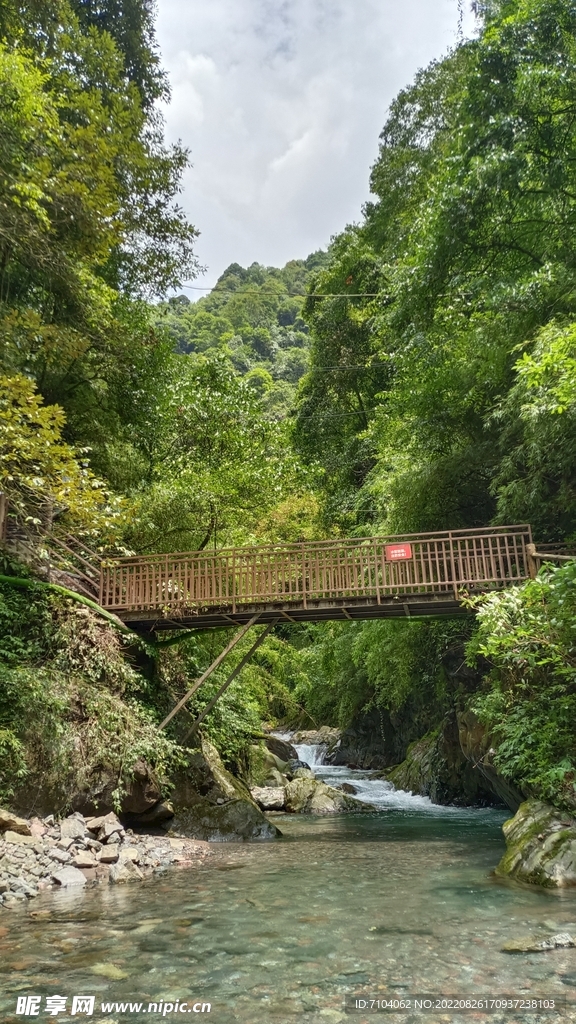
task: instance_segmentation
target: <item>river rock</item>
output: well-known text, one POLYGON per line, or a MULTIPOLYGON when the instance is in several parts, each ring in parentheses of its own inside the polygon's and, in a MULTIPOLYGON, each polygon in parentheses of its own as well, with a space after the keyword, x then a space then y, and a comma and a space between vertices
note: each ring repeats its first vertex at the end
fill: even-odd
POLYGON ((333 747, 340 741, 341 733, 339 729, 324 725, 315 730, 302 730, 294 734, 293 739, 295 744, 302 745, 318 745, 322 744, 329 748, 333 747))
POLYGON ((298 755, 296 749, 290 742, 268 734, 263 740, 268 750, 283 761, 287 762, 292 759, 297 759, 298 755))
POLYGON ((267 820, 244 784, 225 769, 216 749, 205 737, 201 737, 200 748, 190 755, 188 766, 176 776, 172 799, 176 813, 175 826, 179 831, 198 839, 217 841, 259 839, 270 839, 280 835, 279 830, 267 820))
POLYGON ((43 834, 29 837, 7 831, 7 837, 0 834, 0 908, 15 908, 24 900, 37 896, 41 890, 82 886, 87 882, 111 882, 109 864, 116 862, 118 870, 113 872, 114 880, 120 881, 149 877, 157 870, 165 870, 171 866, 186 867, 205 857, 210 851, 206 843, 181 837, 135 835, 130 829, 118 831, 118 822, 115 816, 96 819, 94 823, 100 828, 109 824, 116 829, 110 837, 108 846, 93 839, 79 816, 72 817, 84 827, 85 838, 61 838, 61 831, 75 831, 65 825, 69 819, 56 823, 52 817, 41 822, 43 834), (136 860, 140 868, 134 871, 136 860))
POLYGON ((263 784, 264 787, 271 788, 285 787, 288 781, 287 777, 281 773, 276 769, 269 769, 263 784))
POLYGON ((122 824, 115 813, 110 812, 103 816, 87 818, 86 823, 88 829, 97 836, 97 840, 102 843, 106 843, 125 831, 122 824))
POLYGON ((86 877, 79 869, 73 866, 66 866, 58 870, 52 874, 52 879, 62 887, 80 887, 86 885, 86 877))
POLYGON ((119 850, 117 845, 113 845, 111 846, 104 846, 96 855, 99 863, 106 864, 112 864, 119 860, 119 850))
POLYGON ((72 858, 72 865, 80 869, 89 869, 97 866, 98 861, 96 859, 92 854, 87 851, 82 851, 72 858))
POLYGON ((115 821, 121 827, 119 820, 113 812, 109 812, 103 815, 90 816, 85 819, 86 825, 90 832, 97 834, 100 829, 109 821, 115 821))
POLYGON ((283 810, 285 801, 285 786, 280 787, 255 787, 250 790, 252 796, 258 805, 264 810, 283 810))
POLYGON ((30 823, 26 819, 19 817, 6 809, 0 808, 0 833, 4 833, 8 831, 30 837, 31 833, 30 823))
POLYGON ((121 848, 119 854, 119 858, 120 862, 128 860, 134 863, 138 863, 140 859, 140 854, 138 848, 131 846, 121 848))
POLYGON ((269 750, 260 748, 262 752, 263 765, 270 770, 275 770, 282 774, 284 774, 288 769, 289 761, 285 761, 277 756, 269 750))
POLYGON ((111 883, 117 884, 127 882, 138 880, 142 880, 144 876, 135 863, 130 859, 119 860, 117 863, 111 865, 109 877, 111 883))
POLYGON ((569 815, 565 815, 546 803, 534 800, 527 800, 521 804, 515 816, 503 824, 507 850, 495 871, 498 876, 510 876, 520 881, 550 888, 562 888, 576 886, 576 820, 569 815))
POLYGON ((29 824, 30 828, 30 834, 37 838, 40 838, 47 833, 49 827, 38 818, 31 819, 29 824))
POLYGON ((62 864, 68 864, 71 860, 71 854, 57 846, 55 846, 48 851, 48 857, 62 864))
POLYGON ((114 981, 119 981, 128 978, 128 973, 124 971, 114 964, 110 963, 98 963, 90 966, 90 972, 98 976, 101 976, 114 981))
POLYGON ((285 806, 287 811, 294 813, 306 813, 323 815, 347 812, 362 812, 378 810, 372 805, 356 800, 352 797, 314 778, 298 778, 288 783, 285 792, 285 806))
POLYGON ((82 816, 73 815, 63 819, 60 823, 60 832, 62 840, 71 840, 80 839, 84 837, 87 831, 87 827, 82 816))
POLYGON ((511 954, 526 953, 538 953, 551 951, 558 948, 571 948, 576 946, 576 940, 568 933, 560 933, 542 939, 538 939, 533 936, 522 937, 518 939, 510 940, 501 947, 502 952, 511 954))
POLYGON ((28 834, 23 834, 8 829, 4 834, 3 839, 4 837, 5 842, 16 845, 27 846, 32 846, 37 842, 36 838, 28 834))

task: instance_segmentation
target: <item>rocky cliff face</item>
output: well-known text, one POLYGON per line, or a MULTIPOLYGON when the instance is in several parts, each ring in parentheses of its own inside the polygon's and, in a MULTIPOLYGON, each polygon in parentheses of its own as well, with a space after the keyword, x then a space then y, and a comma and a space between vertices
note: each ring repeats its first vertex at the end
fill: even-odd
POLYGON ((485 777, 473 762, 465 757, 460 745, 458 724, 454 713, 447 717, 440 728, 430 733, 412 744, 403 763, 386 775, 396 788, 416 794, 428 796, 434 803, 462 806, 488 806, 500 803, 499 798, 485 777))
POLYGON ((494 765, 495 750, 485 728, 471 711, 452 711, 442 718, 437 713, 424 714, 422 709, 407 705, 400 713, 392 714, 383 709, 374 708, 357 716, 342 734, 339 746, 328 760, 335 764, 371 769, 391 769, 386 775, 396 787, 416 794, 428 796, 436 803, 468 806, 505 805, 514 813, 527 796, 500 775, 494 765))
POLYGON ((510 782, 502 777, 494 766, 493 761, 496 752, 492 745, 491 738, 482 724, 471 710, 457 714, 458 737, 461 750, 467 761, 483 776, 487 785, 501 802, 515 813, 527 794, 523 794, 510 782))
POLYGON ((418 724, 410 720, 409 716, 391 716, 386 710, 374 708, 369 711, 358 715, 342 734, 339 746, 330 762, 339 765, 351 765, 368 769, 383 769, 399 763, 404 760, 408 745, 422 734, 418 724))

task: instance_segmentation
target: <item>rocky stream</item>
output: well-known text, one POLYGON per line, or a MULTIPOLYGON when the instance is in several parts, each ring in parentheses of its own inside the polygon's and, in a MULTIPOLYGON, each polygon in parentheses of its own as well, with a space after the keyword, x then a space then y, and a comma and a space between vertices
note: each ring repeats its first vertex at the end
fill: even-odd
MULTIPOLYGON (((403 792, 373 771, 322 764, 323 748, 297 748, 319 782, 344 794, 347 788, 356 805, 346 814, 269 813, 282 836, 272 841, 210 843, 165 835, 139 835, 123 828, 111 814, 95 820, 76 814, 60 823, 34 822, 30 838, 11 829, 4 832, 2 869, 7 878, 6 848, 25 886, 36 887, 37 896, 11 889, 0 917, 0 1018, 11 1022, 35 1015, 44 1020, 144 1021, 203 1011, 220 1024, 336 1024, 347 1019, 356 999, 388 1003, 397 1009, 389 1019, 396 1023, 522 1020, 527 1023, 576 1020, 576 897, 572 888, 550 891, 501 879, 493 871, 505 851, 502 827, 506 811, 438 806, 428 798, 403 792), (422 1014, 406 1003, 425 993, 454 998, 517 998, 527 1007, 516 1014, 504 1010, 491 1013, 446 1010, 422 1014), (145 876, 133 885, 96 885, 98 872, 119 883, 122 869, 145 876), (85 884, 63 885, 53 878, 59 870, 82 872, 85 884), (25 873, 39 863, 40 874, 25 873)), ((374 1018, 361 1004, 352 1017, 361 1024, 374 1018)))

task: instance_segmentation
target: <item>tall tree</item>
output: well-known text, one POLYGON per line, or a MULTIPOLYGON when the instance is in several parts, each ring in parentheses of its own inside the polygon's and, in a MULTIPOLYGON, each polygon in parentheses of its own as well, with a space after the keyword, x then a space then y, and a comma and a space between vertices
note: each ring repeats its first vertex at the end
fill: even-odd
POLYGON ((166 99, 168 94, 167 78, 161 67, 156 43, 154 26, 156 9, 155 0, 72 0, 72 8, 83 28, 95 27, 99 32, 109 32, 124 58, 124 67, 130 81, 138 87, 144 109, 149 110, 153 103, 160 98, 166 99))

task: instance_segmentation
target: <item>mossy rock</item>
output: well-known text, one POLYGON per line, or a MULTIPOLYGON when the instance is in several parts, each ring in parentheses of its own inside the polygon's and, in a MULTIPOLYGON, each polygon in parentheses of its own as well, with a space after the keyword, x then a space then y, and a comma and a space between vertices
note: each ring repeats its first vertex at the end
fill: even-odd
POLYGON ((277 838, 282 833, 264 815, 255 803, 241 799, 231 800, 221 804, 214 804, 205 798, 196 802, 193 807, 179 811, 176 821, 178 832, 199 839, 215 842, 257 840, 265 840, 277 838))
POLYGON ((212 841, 271 839, 281 835, 280 831, 265 817, 243 782, 225 769, 215 747, 203 736, 200 748, 191 755, 188 767, 179 772, 171 798, 176 814, 173 827, 195 838, 212 841))
POLYGON ((398 789, 429 797, 435 803, 444 805, 453 804, 460 806, 479 806, 492 805, 500 802, 485 778, 465 757, 461 748, 456 718, 450 714, 441 726, 410 745, 405 761, 388 773, 387 778, 398 789))
POLYGON ((496 874, 502 877, 511 877, 519 881, 548 888, 562 888, 576 886, 576 820, 545 803, 534 800, 527 800, 522 804, 513 818, 504 823, 503 829, 508 849, 496 869, 496 874))
POLYGON ((288 812, 324 815, 342 813, 374 811, 378 809, 371 805, 357 800, 350 796, 314 778, 296 778, 287 785, 285 791, 285 807, 288 812))

